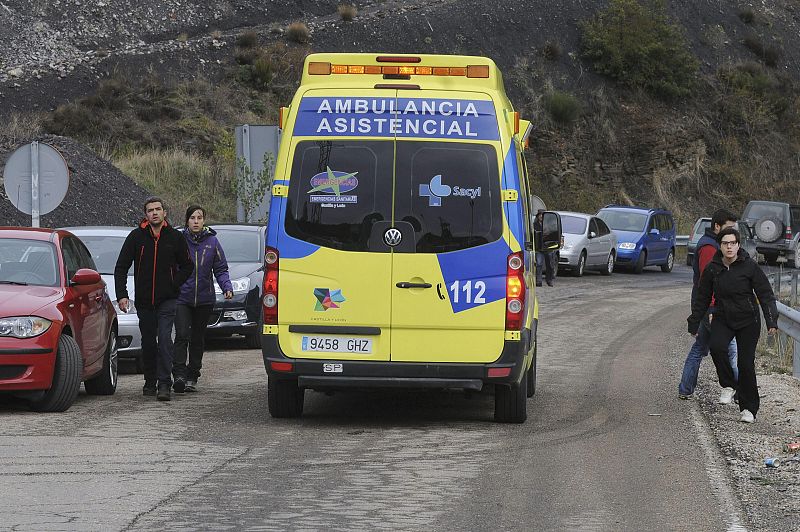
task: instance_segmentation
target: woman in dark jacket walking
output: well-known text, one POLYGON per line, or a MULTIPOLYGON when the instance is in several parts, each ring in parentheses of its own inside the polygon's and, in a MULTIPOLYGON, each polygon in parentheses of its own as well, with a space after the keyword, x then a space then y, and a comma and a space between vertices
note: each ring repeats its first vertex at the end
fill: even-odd
POLYGON ((708 309, 713 295, 716 302, 716 308, 711 323, 710 350, 715 363, 720 384, 724 388, 733 388, 738 392, 741 415, 740 421, 750 423, 754 421, 759 408, 759 398, 754 360, 756 347, 760 334, 761 322, 758 307, 760 302, 769 334, 776 333, 778 315, 775 297, 766 275, 740 246, 740 233, 732 228, 724 228, 717 236, 720 248, 702 274, 696 298, 692 307, 692 314, 688 319, 688 332, 696 336, 702 318, 708 309), (735 336, 738 346, 738 383, 733 377, 732 369, 728 360, 728 346, 735 336))
POLYGON ((224 253, 213 229, 204 226, 205 211, 201 206, 193 205, 186 210, 186 225, 183 234, 187 242, 190 257, 195 267, 193 275, 183 284, 177 302, 175 325, 176 335, 174 346, 173 389, 178 393, 195 391, 201 368, 204 351, 204 337, 208 319, 214 304, 216 297, 212 276, 215 277, 226 299, 232 299, 233 290, 224 253), (187 347, 189 361, 187 366, 187 347))

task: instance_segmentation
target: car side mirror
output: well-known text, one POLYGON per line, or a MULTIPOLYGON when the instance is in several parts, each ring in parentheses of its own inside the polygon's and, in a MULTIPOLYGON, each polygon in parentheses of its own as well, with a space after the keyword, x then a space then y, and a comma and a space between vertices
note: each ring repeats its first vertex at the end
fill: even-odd
POLYGON ((598 235, 593 231, 589 233, 589 238, 591 239, 596 237, 598 235))
POLYGON ((656 228, 652 228, 649 232, 649 234, 654 235, 659 235, 660 233, 660 231, 656 228))
POLYGON ((72 285, 90 285, 99 283, 101 280, 101 276, 97 271, 90 269, 86 268, 78 269, 70 281, 72 285))

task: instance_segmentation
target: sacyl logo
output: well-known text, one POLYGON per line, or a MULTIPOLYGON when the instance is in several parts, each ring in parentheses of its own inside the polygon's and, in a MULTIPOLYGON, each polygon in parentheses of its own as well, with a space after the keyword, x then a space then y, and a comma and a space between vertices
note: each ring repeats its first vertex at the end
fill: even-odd
POLYGON ((451 187, 441 183, 442 177, 441 175, 436 175, 431 179, 430 184, 419 184, 419 193, 421 197, 429 197, 429 206, 434 207, 441 206, 442 202, 441 198, 446 197, 451 195, 451 187))
POLYGON ((393 247, 398 245, 402 240, 402 234, 398 229, 394 228, 389 228, 384 234, 384 241, 388 246, 393 247))
POLYGON ((473 188, 465 188, 457 186, 451 187, 441 183, 442 175, 436 175, 431 179, 430 184, 423 184, 419 185, 419 191, 420 197, 429 197, 429 206, 434 207, 442 206, 442 198, 450 196, 461 197, 467 197, 473 200, 481 196, 481 187, 473 188))

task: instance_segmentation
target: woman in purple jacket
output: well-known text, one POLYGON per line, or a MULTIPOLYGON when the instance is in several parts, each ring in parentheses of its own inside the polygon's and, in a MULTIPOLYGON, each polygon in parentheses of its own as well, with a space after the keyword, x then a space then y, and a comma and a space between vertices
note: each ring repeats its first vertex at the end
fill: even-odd
POLYGON ((173 388, 176 393, 195 392, 202 365, 205 329, 216 298, 212 275, 215 277, 227 300, 233 297, 233 290, 224 253, 213 229, 204 226, 205 211, 201 206, 193 205, 187 209, 185 227, 183 231, 195 269, 192 276, 182 285, 176 308, 173 373, 174 381, 173 388), (187 366, 187 346, 189 362, 187 366))

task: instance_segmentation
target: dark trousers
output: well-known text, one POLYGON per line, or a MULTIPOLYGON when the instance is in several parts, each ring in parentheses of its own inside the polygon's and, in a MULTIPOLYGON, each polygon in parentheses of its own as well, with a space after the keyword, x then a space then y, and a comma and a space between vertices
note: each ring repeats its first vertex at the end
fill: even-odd
POLYGON ((545 280, 548 282, 553 282, 555 275, 555 269, 557 266, 555 263, 555 252, 548 252, 536 251, 535 260, 536 258, 536 282, 541 285, 543 270, 545 275, 545 280))
POLYGON ((162 302, 156 308, 149 308, 137 306, 137 311, 142 344, 142 360, 144 372, 144 378, 146 382, 153 382, 157 380, 159 384, 171 385, 171 376, 173 353, 172 331, 175 317, 176 299, 171 299, 162 302))
POLYGON ((737 389, 740 410, 748 410, 756 416, 760 404, 754 361, 756 347, 760 334, 760 320, 740 329, 731 329, 723 319, 717 318, 711 321, 710 351, 717 371, 720 386, 737 389), (728 355, 728 346, 735 336, 738 347, 738 383, 734 378, 728 355))
POLYGON ((195 307, 187 305, 177 304, 175 325, 176 331, 174 358, 172 370, 174 377, 186 380, 197 380, 201 373, 205 334, 208 319, 214 305, 203 305, 195 307), (187 366, 187 347, 189 361, 187 366))

